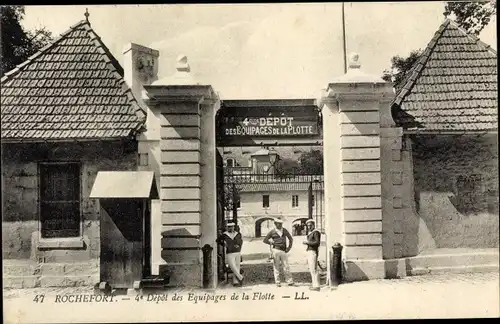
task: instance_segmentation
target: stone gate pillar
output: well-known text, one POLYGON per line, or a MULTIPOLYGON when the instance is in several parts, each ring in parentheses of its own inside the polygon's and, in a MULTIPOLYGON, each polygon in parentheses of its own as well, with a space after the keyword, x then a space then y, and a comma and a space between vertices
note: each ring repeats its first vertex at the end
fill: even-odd
POLYGON ((153 240, 161 241, 161 251, 160 274, 169 273, 171 286, 202 286, 202 248, 205 243, 213 246, 211 286, 215 286, 217 277, 216 220, 217 210, 216 205, 215 114, 219 106, 219 99, 210 85, 200 85, 191 75, 186 56, 180 56, 177 63, 177 72, 173 76, 159 80, 145 87, 143 98, 151 110, 158 126, 161 152, 159 162, 161 210, 161 237, 154 237, 153 240))
POLYGON ((400 234, 394 235, 394 210, 402 201, 395 196, 393 181, 399 181, 401 175, 393 167, 393 159, 397 159, 397 152, 401 147, 401 131, 394 128, 389 105, 393 97, 392 85, 378 77, 365 74, 361 70, 357 54, 351 54, 348 72, 328 85, 327 93, 322 99, 322 105, 324 137, 324 164, 326 208, 327 246, 329 252, 336 241, 344 245, 343 256, 345 264, 345 280, 357 280, 387 277, 386 260, 393 258, 401 252, 395 253, 395 244, 400 246, 400 234))

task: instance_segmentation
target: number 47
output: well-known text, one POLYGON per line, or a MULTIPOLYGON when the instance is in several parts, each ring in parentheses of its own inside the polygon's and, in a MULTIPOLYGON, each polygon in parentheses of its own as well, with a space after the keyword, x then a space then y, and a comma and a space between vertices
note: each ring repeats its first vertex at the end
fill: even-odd
POLYGON ((39 303, 43 303, 44 299, 44 295, 36 295, 33 300, 34 302, 39 303))

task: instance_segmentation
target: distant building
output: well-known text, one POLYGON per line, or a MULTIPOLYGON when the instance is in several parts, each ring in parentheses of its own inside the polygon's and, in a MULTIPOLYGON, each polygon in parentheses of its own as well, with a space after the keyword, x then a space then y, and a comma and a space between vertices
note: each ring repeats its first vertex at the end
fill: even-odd
MULTIPOLYGON (((231 193, 233 182, 239 197, 236 204, 238 224, 243 237, 259 237, 266 234, 273 226, 273 218, 278 217, 284 219, 284 226, 295 235, 305 234, 304 222, 310 217, 316 219, 320 228, 324 228, 323 211, 323 175, 299 175, 279 176, 275 175, 275 164, 281 157, 275 150, 261 149, 253 153, 248 153, 250 159, 245 163, 244 159, 238 158, 238 165, 235 158, 226 158, 225 163, 228 170, 226 177, 226 185, 231 187, 227 192, 231 193), (243 164, 248 166, 238 166, 243 164)), ((230 205, 225 217, 232 218, 232 209, 230 205)))

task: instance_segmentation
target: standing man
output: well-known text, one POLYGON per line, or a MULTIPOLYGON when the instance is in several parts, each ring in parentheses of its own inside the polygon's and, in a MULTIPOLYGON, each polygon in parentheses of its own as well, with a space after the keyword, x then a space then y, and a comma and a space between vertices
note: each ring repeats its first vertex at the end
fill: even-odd
POLYGON ((320 231, 315 228, 315 223, 312 219, 306 220, 306 225, 308 229, 308 233, 306 239, 303 243, 307 246, 306 253, 307 251, 307 258, 309 269, 312 279, 312 287, 310 287, 310 290, 319 291, 320 289, 320 282, 318 264, 318 252, 321 240, 321 235, 320 231))
POLYGON ((282 286, 281 285, 280 278, 280 268, 284 269, 283 270, 283 274, 288 285, 293 287, 294 283, 290 270, 287 253, 291 250, 293 243, 293 239, 289 232, 283 227, 283 222, 279 219, 275 219, 274 222, 275 228, 270 231, 266 236, 263 241, 265 244, 269 244, 272 248, 273 260, 273 266, 275 282, 278 287, 282 286), (289 245, 287 245, 287 238, 289 242, 289 245))
POLYGON ((219 241, 226 246, 226 259, 229 266, 233 274, 233 286, 242 286, 243 280, 244 278, 240 270, 241 254, 241 250, 243 243, 241 233, 235 230, 235 223, 229 222, 226 226, 226 231, 222 235, 219 241))

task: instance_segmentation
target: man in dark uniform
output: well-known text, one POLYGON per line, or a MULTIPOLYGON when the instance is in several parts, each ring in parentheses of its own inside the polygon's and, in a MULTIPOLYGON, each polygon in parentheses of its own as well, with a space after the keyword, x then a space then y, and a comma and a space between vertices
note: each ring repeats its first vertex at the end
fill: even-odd
POLYGON ((244 278, 240 270, 241 254, 241 250, 243 243, 241 233, 235 230, 235 223, 229 222, 226 226, 227 230, 223 233, 219 240, 225 246, 226 250, 226 261, 231 270, 233 274, 233 285, 237 286, 241 286, 244 278))
POLYGON ((321 235, 320 231, 315 228, 315 223, 312 219, 308 219, 306 223, 307 228, 309 233, 307 234, 306 239, 303 243, 307 246, 307 258, 309 269, 312 279, 312 285, 309 290, 320 291, 320 276, 318 266, 318 252, 321 240, 321 235))

